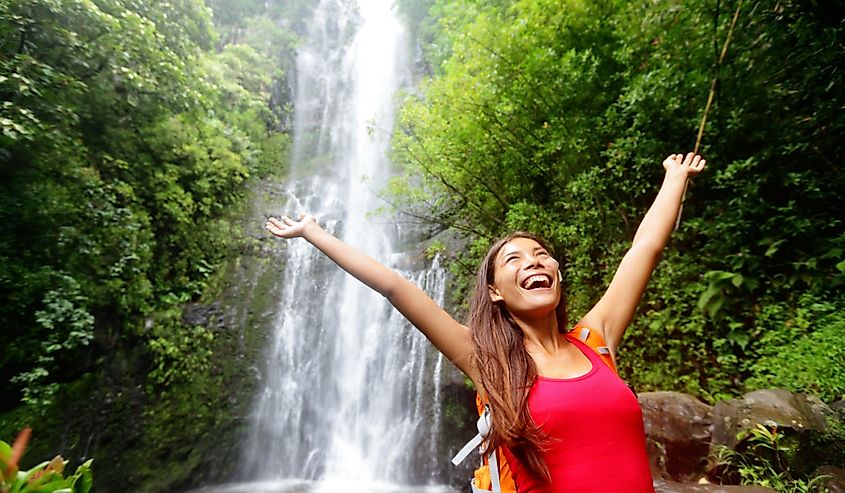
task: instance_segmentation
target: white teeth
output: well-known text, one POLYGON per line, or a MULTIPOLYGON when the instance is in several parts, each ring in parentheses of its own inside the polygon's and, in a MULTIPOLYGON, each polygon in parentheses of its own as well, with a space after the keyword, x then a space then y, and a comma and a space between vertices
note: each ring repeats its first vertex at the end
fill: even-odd
POLYGON ((523 287, 527 289, 532 289, 536 287, 550 287, 551 283, 547 275, 539 274, 537 275, 533 275, 526 279, 523 283, 523 287))

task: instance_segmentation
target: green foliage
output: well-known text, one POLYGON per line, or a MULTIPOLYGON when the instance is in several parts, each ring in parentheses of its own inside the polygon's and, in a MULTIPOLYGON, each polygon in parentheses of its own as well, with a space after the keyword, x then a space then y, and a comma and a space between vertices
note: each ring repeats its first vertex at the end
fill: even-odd
POLYGON ((93 482, 91 470, 92 459, 78 466, 73 474, 65 476, 64 472, 67 462, 59 456, 50 461, 43 462, 25 471, 18 471, 15 454, 12 448, 6 442, 0 441, 0 493, 89 493, 93 482))
MULTIPOLYGON (((0 193, 0 334, 0 389, 6 395, 19 396, 35 410, 46 408, 59 387, 94 369, 104 353, 125 344, 145 343, 154 360, 153 384, 166 384, 202 367, 202 351, 195 353, 184 338, 206 342, 206 336, 193 328, 170 324, 173 334, 127 330, 159 311, 165 319, 174 305, 198 298, 230 246, 226 212, 241 202, 246 178, 280 172, 290 142, 271 106, 274 81, 284 77, 272 60, 246 45, 228 45, 218 53, 209 52, 217 36, 211 28, 211 12, 201 0, 155 3, 120 0, 73 1, 37 0, 29 2, 0 2, 0 167, 4 176, 0 193)), ((3 410, 19 400, 4 399, 3 410)), ((289 43, 277 49, 293 51, 289 43)))
POLYGON ((739 477, 739 483, 745 485, 756 485, 772 488, 781 493, 821 493, 826 490, 823 486, 826 476, 812 476, 800 473, 793 468, 799 449, 788 443, 789 439, 775 428, 771 429, 759 424, 742 437, 745 446, 743 450, 735 451, 723 446, 716 451, 716 467, 726 473, 736 473, 739 477))
POLYGON ((290 138, 287 134, 276 131, 280 125, 279 116, 270 105, 275 85, 284 79, 285 73, 269 58, 248 45, 226 45, 221 52, 204 58, 206 78, 218 91, 217 111, 226 116, 228 137, 236 144, 236 150, 244 159, 244 164, 259 177, 282 174, 290 145, 290 138))
POLYGON ((268 2, 260 0, 206 0, 214 13, 214 22, 216 29, 221 35, 219 40, 220 46, 239 45, 249 46, 266 59, 272 61, 275 67, 280 67, 285 71, 284 75, 274 74, 275 69, 265 71, 265 75, 273 74, 273 84, 274 97, 271 105, 278 118, 286 120, 290 113, 288 88, 294 84, 286 78, 294 72, 296 47, 299 42, 299 36, 307 31, 306 20, 312 10, 318 3, 314 0, 294 0, 283 2, 268 2))
MULTIPOLYGON (((215 26, 222 35, 222 44, 241 43, 253 36, 262 37, 271 37, 291 39, 290 34, 302 34, 306 28, 305 23, 311 11, 316 5, 316 0, 295 0, 284 2, 267 2, 263 0, 207 0, 207 5, 212 9, 215 26), (255 29, 254 22, 271 21, 273 25, 255 29)), ((274 53, 281 54, 278 50, 281 46, 277 45, 274 49, 274 53)))
POLYGON ((640 2, 561 0, 525 0, 512 3, 439 0, 430 5, 431 32, 420 35, 433 75, 422 84, 422 93, 408 96, 400 114, 393 155, 407 173, 390 184, 387 194, 398 210, 465 237, 467 250, 451 253, 466 286, 467 266, 477 265, 491 239, 516 229, 530 229, 548 238, 566 265, 570 313, 579 317, 601 296, 658 187, 663 156, 692 148, 713 77, 719 84, 702 141, 709 168, 689 189, 680 227, 657 270, 621 350, 622 373, 640 389, 676 389, 713 399, 770 384, 813 390, 828 398, 841 398, 845 379, 838 314, 845 308, 843 262, 845 234, 841 196, 845 181, 837 163, 843 159, 842 131, 843 73, 830 68, 845 64, 845 54, 837 48, 845 37, 839 7, 798 2, 755 1, 743 4, 727 58, 720 66, 717 59, 735 7, 711 0, 640 2), (794 315, 810 319, 801 331, 795 331, 794 315))
POLYGON ((58 289, 49 291, 44 295, 43 304, 44 308, 35 313, 36 321, 40 328, 39 332, 43 333, 40 343, 34 354, 36 365, 14 377, 11 382, 22 384, 24 391, 23 401, 35 410, 41 409, 50 404, 50 399, 57 389, 57 383, 45 383, 47 378, 56 365, 56 358, 63 353, 71 353, 79 347, 88 345, 93 338, 93 328, 94 318, 85 307, 88 303, 87 299, 81 295, 79 287, 72 277, 62 275, 58 289))
POLYGON ((181 321, 181 311, 177 309, 163 314, 158 314, 156 318, 148 321, 149 331, 147 344, 153 355, 152 369, 148 375, 151 384, 165 387, 177 382, 189 382, 191 377, 208 371, 212 354, 211 344, 214 339, 214 334, 203 326, 184 327, 181 321))
POLYGON ((762 332, 760 343, 759 359, 751 367, 752 376, 748 383, 754 388, 774 387, 785 388, 799 392, 813 393, 828 401, 839 399, 845 394, 845 383, 842 376, 842 369, 845 365, 845 312, 833 302, 804 295, 796 308, 774 303, 765 307, 755 324, 762 327, 769 326, 778 328, 762 332))
POLYGON ((110 455, 115 467, 98 475, 98 481, 113 488, 142 483, 148 491, 162 491, 187 481, 200 462, 208 461, 217 439, 206 430, 222 428, 228 444, 235 442, 237 415, 229 415, 235 398, 246 402, 248 375, 232 375, 241 369, 218 363, 241 340, 207 327, 181 321, 181 307, 220 288, 221 262, 242 244, 232 218, 243 209, 247 179, 283 174, 291 139, 285 132, 290 110, 285 81, 304 13, 314 1, 307 0, 272 6, 266 2, 223 2, 211 1, 139 2, 135 0, 37 0, 22 2, 0 0, 0 197, 0 393, 0 429, 8 430, 35 421, 43 431, 33 443, 33 457, 48 457, 59 443, 70 456, 110 455), (255 6, 254 11, 233 12, 232 24, 222 25, 225 5, 255 6), (120 467, 126 458, 144 467, 120 467))

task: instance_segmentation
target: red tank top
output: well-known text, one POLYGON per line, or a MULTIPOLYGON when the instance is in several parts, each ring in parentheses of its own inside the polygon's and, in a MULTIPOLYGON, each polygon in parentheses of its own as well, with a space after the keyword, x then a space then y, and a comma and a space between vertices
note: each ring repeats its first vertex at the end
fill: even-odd
POLYGON ((551 483, 547 484, 533 476, 517 460, 507 448, 503 448, 519 493, 617 493, 654 493, 646 449, 642 414, 636 397, 623 381, 587 346, 576 338, 568 335, 568 340, 575 344, 589 359, 592 364, 591 371, 579 377, 567 379, 538 377, 529 392, 528 405, 533 420, 552 440, 549 450, 543 454, 551 475, 551 483))

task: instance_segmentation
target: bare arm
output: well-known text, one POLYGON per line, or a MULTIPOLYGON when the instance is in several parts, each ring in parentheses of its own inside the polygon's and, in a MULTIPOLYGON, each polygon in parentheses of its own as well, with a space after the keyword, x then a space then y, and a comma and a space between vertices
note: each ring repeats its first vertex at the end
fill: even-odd
POLYGON ((469 329, 454 319, 438 305, 421 289, 394 271, 381 264, 371 257, 328 233, 319 226, 313 216, 302 215, 298 222, 284 215, 281 219, 270 218, 265 227, 275 236, 285 238, 302 237, 321 251, 339 266, 369 287, 383 295, 451 361, 471 379, 476 380, 471 364, 472 343, 469 329))
POLYGON ((663 183, 654 202, 647 212, 635 235, 631 247, 622 260, 606 292, 600 300, 579 323, 601 331, 608 346, 614 354, 634 313, 651 275, 670 236, 679 210, 688 179, 702 171, 706 163, 700 156, 690 153, 685 156, 678 154, 670 155, 663 163, 666 172, 663 183))

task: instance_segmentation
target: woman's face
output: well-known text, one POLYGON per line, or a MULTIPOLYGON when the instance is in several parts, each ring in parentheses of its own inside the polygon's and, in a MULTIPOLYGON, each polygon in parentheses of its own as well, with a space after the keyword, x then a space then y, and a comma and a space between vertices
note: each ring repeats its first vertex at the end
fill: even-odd
POLYGON ((490 288, 490 296, 494 303, 503 302, 512 315, 542 316, 555 309, 560 300, 560 288, 558 276, 559 264, 544 247, 534 240, 527 238, 513 238, 500 249, 493 262, 494 281, 490 288))

